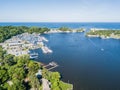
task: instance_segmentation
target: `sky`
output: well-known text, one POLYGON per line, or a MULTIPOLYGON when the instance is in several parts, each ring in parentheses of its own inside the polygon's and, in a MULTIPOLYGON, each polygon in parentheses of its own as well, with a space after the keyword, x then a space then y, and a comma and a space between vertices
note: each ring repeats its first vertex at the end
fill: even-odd
POLYGON ((120 22, 120 0, 0 0, 0 22, 120 22))

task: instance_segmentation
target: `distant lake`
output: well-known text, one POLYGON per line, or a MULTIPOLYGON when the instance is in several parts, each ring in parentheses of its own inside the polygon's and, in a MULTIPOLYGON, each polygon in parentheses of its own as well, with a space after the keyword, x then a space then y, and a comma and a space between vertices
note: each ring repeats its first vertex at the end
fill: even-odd
MULTIPOLYGON (((90 38, 85 37, 84 33, 70 33, 66 34, 46 34, 42 35, 44 36, 50 41, 46 44, 53 50, 53 53, 51 54, 43 54, 39 49, 35 51, 39 53, 39 59, 38 61, 46 63, 49 63, 50 61, 54 61, 58 63, 60 65, 53 71, 58 71, 60 72, 62 76, 62 80, 66 82, 72 83, 74 86, 74 90, 120 90, 120 40, 110 39, 90 38)), ((72 28, 78 28, 83 27, 87 29, 87 31, 91 28, 103 28, 116 29, 120 29, 120 23, 0 23, 0 25, 4 26, 5 25, 13 25, 18 26, 22 25, 31 26, 39 26, 53 28, 57 28, 62 26, 66 26, 72 28)))

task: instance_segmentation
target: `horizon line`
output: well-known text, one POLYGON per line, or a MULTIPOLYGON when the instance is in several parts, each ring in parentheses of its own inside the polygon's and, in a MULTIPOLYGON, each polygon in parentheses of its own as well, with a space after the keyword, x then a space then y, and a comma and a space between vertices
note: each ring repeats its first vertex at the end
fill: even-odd
POLYGON ((110 22, 105 21, 101 22, 102 21, 98 22, 43 22, 45 21, 41 22, 36 22, 38 21, 34 22, 32 21, 30 22, 26 21, 20 22, 16 21, 16 22, 13 21, 11 22, 7 21, 9 22, 0 22, 0 23, 120 23, 120 22, 114 22, 116 21, 110 22))

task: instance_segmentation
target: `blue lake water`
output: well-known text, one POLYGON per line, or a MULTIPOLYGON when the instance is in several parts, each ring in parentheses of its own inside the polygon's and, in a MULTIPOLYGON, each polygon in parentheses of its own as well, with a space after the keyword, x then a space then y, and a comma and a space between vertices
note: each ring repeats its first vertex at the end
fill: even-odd
MULTIPOLYGON (((54 53, 45 55, 46 54, 42 54, 41 50, 35 50, 40 54, 38 62, 39 61, 46 63, 49 63, 50 61, 54 61, 58 63, 60 65, 53 71, 59 71, 62 75, 62 80, 73 84, 74 86, 74 90, 120 90, 120 40, 110 39, 90 38, 85 37, 84 33, 69 33, 67 34, 47 34, 43 35, 50 41, 46 44, 54 51, 52 52, 54 53)), ((85 27, 88 31, 91 28, 103 28, 120 29, 120 23, 0 23, 0 25, 13 25, 18 26, 22 25, 31 26, 39 26, 53 28, 57 28, 63 26, 67 26, 73 28, 85 27)))

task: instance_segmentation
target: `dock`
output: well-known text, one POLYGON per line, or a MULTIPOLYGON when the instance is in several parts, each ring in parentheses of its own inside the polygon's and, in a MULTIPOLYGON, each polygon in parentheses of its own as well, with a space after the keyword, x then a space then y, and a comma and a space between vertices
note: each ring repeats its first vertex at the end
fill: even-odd
POLYGON ((46 46, 42 46, 41 48, 44 54, 45 53, 52 53, 53 51, 46 46))
POLYGON ((47 68, 47 70, 51 70, 59 66, 56 62, 50 62, 49 64, 44 66, 44 68, 47 68))

